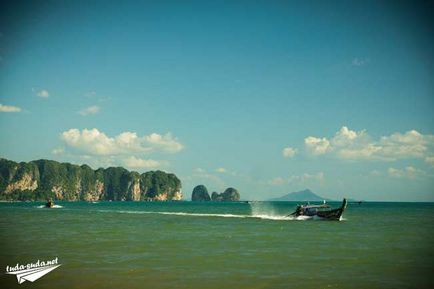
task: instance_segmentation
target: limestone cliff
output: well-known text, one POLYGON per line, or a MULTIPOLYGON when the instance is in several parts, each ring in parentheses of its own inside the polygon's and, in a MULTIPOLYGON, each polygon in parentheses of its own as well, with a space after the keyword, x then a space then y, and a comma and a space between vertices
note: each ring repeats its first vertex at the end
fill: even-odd
POLYGON ((86 165, 81 166, 48 160, 41 160, 18 163, 0 158, 0 200, 43 200, 47 198, 58 200, 76 201, 81 200, 87 201, 108 200, 118 201, 125 200, 131 201, 150 200, 182 200, 181 181, 173 174, 157 171, 152 171, 141 174, 118 167, 102 168, 95 170, 86 165))
POLYGON ((233 188, 228 188, 222 193, 213 192, 211 197, 213 201, 238 201, 240 200, 240 196, 239 191, 233 188))
POLYGON ((210 201, 211 199, 211 198, 206 187, 203 185, 197 185, 193 190, 191 200, 194 201, 210 201))
POLYGON ((6 188, 5 191, 6 194, 10 193, 17 190, 27 190, 34 191, 38 186, 37 181, 29 174, 24 174, 22 177, 14 182, 9 183, 6 188))

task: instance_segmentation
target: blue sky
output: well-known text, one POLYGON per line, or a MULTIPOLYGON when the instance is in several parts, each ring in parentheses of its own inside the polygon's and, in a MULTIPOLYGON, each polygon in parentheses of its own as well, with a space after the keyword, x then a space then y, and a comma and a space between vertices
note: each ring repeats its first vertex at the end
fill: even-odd
POLYGON ((338 199, 344 196, 366 200, 434 201, 434 74, 432 4, 391 1, 220 1, 125 1, 114 3, 106 1, 13 1, 0 6, 0 156, 17 161, 26 161, 42 158, 89 164, 93 167, 122 166, 141 172, 157 168, 175 173, 182 179, 184 195, 189 199, 193 186, 204 183, 210 191, 221 191, 230 186, 238 188, 243 198, 260 200, 307 188, 325 197, 338 199))

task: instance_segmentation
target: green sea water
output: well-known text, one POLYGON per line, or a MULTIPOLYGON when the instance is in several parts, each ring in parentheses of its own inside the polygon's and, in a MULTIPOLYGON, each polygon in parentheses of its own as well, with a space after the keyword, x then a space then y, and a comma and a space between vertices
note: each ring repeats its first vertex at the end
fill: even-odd
POLYGON ((288 202, 276 203, 264 202, 244 203, 140 202, 102 202, 96 203, 70 202, 58 203, 61 207, 53 209, 40 208, 41 203, 0 203, 0 264, 2 272, 0 283, 0 288, 196 288, 200 289, 255 288, 434 288, 434 203, 366 203, 349 205, 342 221, 294 220, 284 216, 294 210, 296 204, 288 202), (15 275, 4 274, 7 266, 57 258, 62 265, 33 283, 29 282, 18 284, 15 275))

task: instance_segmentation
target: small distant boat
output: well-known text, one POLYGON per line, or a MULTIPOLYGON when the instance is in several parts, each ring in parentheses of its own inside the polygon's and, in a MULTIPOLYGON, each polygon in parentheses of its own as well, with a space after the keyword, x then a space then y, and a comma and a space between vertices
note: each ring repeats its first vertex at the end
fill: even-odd
POLYGON ((316 205, 304 204, 306 205, 298 205, 295 211, 288 216, 300 217, 298 216, 305 216, 312 217, 316 216, 324 219, 331 220, 340 220, 341 217, 347 205, 347 201, 344 197, 342 204, 339 208, 334 209, 330 209, 330 206, 326 204, 316 205))
POLYGON ((54 203, 50 198, 45 205, 46 208, 53 208, 54 207, 54 203))

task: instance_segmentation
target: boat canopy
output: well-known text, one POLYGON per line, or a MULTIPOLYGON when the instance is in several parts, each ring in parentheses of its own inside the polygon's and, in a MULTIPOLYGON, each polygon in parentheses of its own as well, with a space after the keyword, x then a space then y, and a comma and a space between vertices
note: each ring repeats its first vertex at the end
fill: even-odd
POLYGON ((304 209, 315 208, 330 208, 330 206, 326 204, 322 204, 320 205, 303 205, 300 207, 306 208, 304 209))

